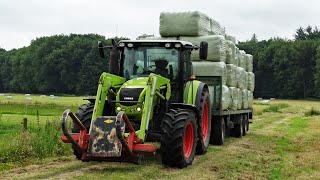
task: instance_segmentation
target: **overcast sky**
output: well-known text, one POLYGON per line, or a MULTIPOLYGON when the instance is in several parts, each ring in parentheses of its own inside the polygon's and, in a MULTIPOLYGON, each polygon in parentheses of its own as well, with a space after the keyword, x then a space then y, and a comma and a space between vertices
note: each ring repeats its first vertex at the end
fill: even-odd
POLYGON ((32 39, 43 36, 48 36, 56 34, 64 34, 77 33, 81 34, 94 33, 106 36, 106 38, 117 36, 128 37, 133 39, 142 34, 153 34, 159 37, 159 16, 161 12, 201 11, 217 21, 226 28, 227 33, 235 36, 241 41, 250 39, 255 32, 259 40, 279 37, 292 39, 295 31, 300 26, 305 27, 308 25, 319 27, 320 21, 320 0, 299 1, 287 0, 112 0, 15 0, 0 0, 0 47, 8 50, 29 45, 32 39))

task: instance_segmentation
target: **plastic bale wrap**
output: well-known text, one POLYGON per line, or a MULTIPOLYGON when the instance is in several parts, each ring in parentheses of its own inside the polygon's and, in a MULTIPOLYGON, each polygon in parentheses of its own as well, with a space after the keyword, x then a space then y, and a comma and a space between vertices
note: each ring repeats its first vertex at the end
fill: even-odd
POLYGON ((230 41, 226 41, 226 63, 229 64, 236 64, 235 61, 236 51, 236 47, 234 43, 230 41))
MULTIPOLYGON (((181 37, 180 40, 188 41, 189 42, 193 43, 193 45, 197 45, 199 46, 202 41, 206 41, 208 44, 208 53, 207 60, 210 61, 218 62, 222 61, 225 62, 226 60, 226 43, 224 37, 225 36, 217 35, 213 35, 209 36, 191 37, 181 37)), ((192 51, 191 54, 191 60, 200 60, 199 57, 199 50, 195 51, 192 51)))
POLYGON ((230 87, 236 87, 237 85, 237 67, 235 65, 231 64, 228 64, 226 65, 227 69, 227 80, 226 85, 230 87))
POLYGON ((222 84, 225 85, 226 85, 227 79, 227 68, 225 63, 223 62, 219 62, 201 61, 193 61, 192 64, 193 70, 193 74, 197 76, 222 76, 222 84))
POLYGON ((242 94, 242 90, 238 88, 237 87, 238 97, 238 109, 242 109, 242 99, 243 101, 242 94))
POLYGON ((246 71, 248 72, 252 72, 253 70, 253 56, 250 54, 246 54, 247 59, 246 57, 247 61, 246 62, 246 71))
POLYGON ((239 99, 238 101, 239 96, 238 93, 238 88, 234 87, 229 87, 230 92, 231 96, 231 101, 229 107, 229 109, 233 110, 237 110, 238 108, 239 99))
MULTIPOLYGON (((231 96, 230 91, 228 87, 223 85, 222 88, 222 96, 221 103, 222 110, 227 110, 229 108, 231 101, 231 96)), ((220 86, 217 86, 216 89, 217 90, 216 93, 217 97, 215 101, 214 100, 214 86, 209 86, 209 90, 211 102, 211 107, 213 107, 215 109, 219 109, 220 103, 219 105, 220 91, 220 86), (216 103, 213 104, 213 102, 214 102, 216 103), (215 104, 216 106, 213 105, 215 104)))
POLYGON ((246 63, 247 59, 246 54, 244 50, 240 50, 239 53, 240 51, 240 56, 238 57, 240 57, 239 61, 239 65, 238 66, 244 69, 246 69, 246 63))
POLYGON ((220 25, 220 23, 213 19, 210 19, 211 31, 212 34, 219 35, 225 35, 225 29, 224 27, 220 25))
POLYGON ((230 35, 225 35, 226 40, 233 42, 235 44, 237 44, 237 41, 235 37, 230 35))
POLYGON ((162 12, 160 15, 160 28, 159 26, 160 35, 165 37, 168 36, 199 36, 208 35, 212 34, 212 28, 211 19, 206 15, 200 12, 196 11, 194 12, 162 12))
POLYGON ((237 75, 237 87, 241 89, 247 89, 247 74, 244 69, 240 67, 236 67, 237 75))
POLYGON ((242 109, 248 109, 248 90, 242 90, 242 109))
POLYGON ((247 89, 253 92, 255 87, 255 74, 251 72, 250 72, 248 73, 247 74, 248 78, 247 85, 247 89))
POLYGON ((235 52, 235 54, 234 65, 239 66, 240 56, 240 52, 238 47, 236 47, 235 52))
POLYGON ((253 99, 254 99, 252 91, 247 90, 249 91, 247 91, 248 95, 248 108, 252 108, 253 104, 253 99))

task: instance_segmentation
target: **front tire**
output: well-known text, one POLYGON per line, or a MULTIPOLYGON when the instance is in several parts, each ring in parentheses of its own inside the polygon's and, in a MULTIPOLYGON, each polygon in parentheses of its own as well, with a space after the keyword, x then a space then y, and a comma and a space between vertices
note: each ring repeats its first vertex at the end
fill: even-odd
MULTIPOLYGON (((86 129, 88 134, 90 128, 92 115, 93 115, 94 103, 87 103, 89 104, 85 104, 79 107, 78 111, 77 111, 76 115, 81 122, 84 126, 86 129)), ((78 160, 81 160, 82 156, 82 154, 77 151, 72 147, 74 151, 74 154, 78 160)), ((72 133, 79 133, 80 131, 78 127, 74 125, 73 124, 72 133)))
POLYGON ((183 109, 170 109, 166 115, 163 122, 162 127, 163 133, 161 139, 161 151, 162 163, 167 166, 176 167, 182 168, 192 164, 195 154, 197 138, 197 127, 195 115, 192 111, 183 109))

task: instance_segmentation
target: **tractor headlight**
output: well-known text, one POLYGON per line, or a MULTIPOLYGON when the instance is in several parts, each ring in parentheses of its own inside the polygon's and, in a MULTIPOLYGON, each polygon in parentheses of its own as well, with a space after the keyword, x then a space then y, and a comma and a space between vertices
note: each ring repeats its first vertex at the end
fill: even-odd
POLYGON ((180 48, 181 46, 181 44, 180 43, 176 43, 175 46, 175 48, 180 48))
POLYGON ((117 111, 121 111, 121 107, 117 107, 117 111))
POLYGON ((124 47, 125 45, 126 44, 122 42, 120 43, 119 44, 120 47, 124 47))
POLYGON ((170 43, 166 43, 165 46, 166 48, 170 48, 171 46, 171 44, 170 43))
POLYGON ((139 113, 142 109, 140 107, 137 107, 136 109, 139 113))
POLYGON ((128 43, 127 46, 128 48, 132 48, 133 46, 133 44, 132 43, 128 43))

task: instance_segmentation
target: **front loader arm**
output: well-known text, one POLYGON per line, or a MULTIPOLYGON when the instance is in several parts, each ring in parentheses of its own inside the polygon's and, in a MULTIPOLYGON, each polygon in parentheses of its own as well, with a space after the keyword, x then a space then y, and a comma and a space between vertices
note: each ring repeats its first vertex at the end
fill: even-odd
POLYGON ((99 79, 99 83, 98 87, 97 92, 95 103, 92 117, 91 122, 89 134, 91 131, 92 124, 97 117, 102 115, 104 108, 106 98, 109 92, 110 88, 114 88, 118 89, 126 80, 127 79, 111 74, 103 72, 99 79))
POLYGON ((149 123, 153 116, 153 109, 155 105, 156 99, 154 98, 160 98, 160 99, 168 101, 171 95, 171 91, 170 80, 161 76, 151 73, 148 80, 146 90, 145 100, 144 104, 143 113, 141 121, 140 129, 137 133, 138 137, 143 141, 145 140, 146 130, 148 130, 149 123), (165 88, 166 90, 166 95, 164 96, 160 94, 160 90, 165 88))

